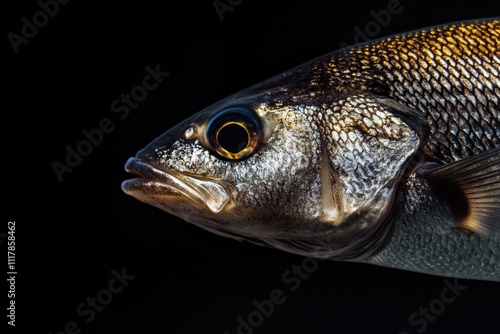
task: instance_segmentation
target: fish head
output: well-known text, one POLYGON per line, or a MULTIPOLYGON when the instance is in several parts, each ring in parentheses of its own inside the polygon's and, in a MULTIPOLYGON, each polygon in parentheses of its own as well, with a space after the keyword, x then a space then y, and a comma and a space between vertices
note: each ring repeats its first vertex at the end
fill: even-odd
POLYGON ((418 116, 397 103, 368 94, 325 93, 307 85, 283 86, 277 79, 271 84, 252 88, 234 95, 201 111, 163 134, 127 161, 126 170, 140 177, 122 183, 122 188, 127 194, 219 235, 267 245, 306 255, 319 247, 299 245, 301 240, 318 240, 327 237, 339 245, 349 244, 361 234, 372 233, 373 227, 387 212, 393 200, 397 182, 425 136, 418 116))

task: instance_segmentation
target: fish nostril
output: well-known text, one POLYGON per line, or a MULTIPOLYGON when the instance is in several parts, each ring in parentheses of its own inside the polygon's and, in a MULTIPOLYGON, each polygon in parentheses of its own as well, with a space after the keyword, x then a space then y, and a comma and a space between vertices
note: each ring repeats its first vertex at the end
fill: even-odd
POLYGON ((192 123, 193 124, 189 124, 184 130, 182 137, 186 141, 195 139, 197 137, 198 133, 198 127, 196 124, 192 123))

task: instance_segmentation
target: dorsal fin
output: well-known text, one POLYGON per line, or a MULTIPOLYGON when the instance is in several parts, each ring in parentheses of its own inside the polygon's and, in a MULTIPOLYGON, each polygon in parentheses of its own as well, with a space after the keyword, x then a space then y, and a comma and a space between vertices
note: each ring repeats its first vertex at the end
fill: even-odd
POLYGON ((468 205, 468 214, 459 222, 459 226, 466 228, 474 232, 484 235, 495 233, 500 233, 500 147, 486 151, 459 161, 435 168, 423 174, 426 178, 439 180, 449 182, 461 191, 468 205))

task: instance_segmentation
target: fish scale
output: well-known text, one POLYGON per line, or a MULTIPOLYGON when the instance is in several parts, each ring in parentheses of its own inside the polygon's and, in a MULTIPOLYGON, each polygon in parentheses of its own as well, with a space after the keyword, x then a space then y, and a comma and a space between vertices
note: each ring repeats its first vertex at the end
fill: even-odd
MULTIPOLYGON (((500 81, 497 74, 500 70, 500 20, 492 20, 483 23, 471 22, 434 28, 378 41, 345 52, 340 56, 359 61, 370 60, 366 66, 372 67, 381 72, 390 90, 389 95, 403 104, 420 109, 429 119, 431 127, 431 138, 425 150, 427 154, 445 162, 451 162, 496 147, 500 145, 499 115, 500 81), (478 127, 480 131, 470 131, 478 127)), ((338 63, 343 64, 336 55, 330 59, 328 67, 338 63)))
POLYGON ((283 92, 272 88, 279 86, 287 87, 286 93, 293 94, 294 99, 287 103, 301 105, 310 103, 310 92, 314 92, 317 98, 330 100, 332 95, 340 92, 367 91, 392 97, 400 103, 420 110, 428 119, 431 129, 431 135, 425 151, 427 155, 445 162, 452 162, 492 148, 500 146, 499 108, 500 90, 500 19, 473 21, 426 29, 416 32, 383 39, 321 57, 311 63, 299 67, 275 79, 255 87, 261 90, 269 89, 269 100, 280 98, 283 92), (481 131, 470 131, 478 123, 481 131), (289 87, 289 81, 298 81, 293 87, 289 87), (470 115, 478 115, 475 119, 470 115))
MULTIPOLYGON (((338 177, 346 198, 352 196, 351 202, 360 204, 373 196, 380 188, 384 184, 387 174, 397 174, 406 158, 400 154, 405 146, 414 145, 418 142, 417 135, 406 125, 390 114, 389 110, 381 106, 375 98, 362 94, 351 96, 334 102, 334 106, 340 106, 336 112, 326 114, 321 117, 316 116, 316 122, 324 124, 341 124, 337 131, 327 126, 323 127, 323 140, 329 147, 330 162, 338 177), (396 160, 401 159, 400 163, 389 166, 380 163, 382 159, 396 160), (360 150, 355 149, 363 145, 366 149, 360 150), (376 155, 372 152, 379 152, 382 154, 376 155)), ((345 200, 344 206, 350 201, 345 200)))

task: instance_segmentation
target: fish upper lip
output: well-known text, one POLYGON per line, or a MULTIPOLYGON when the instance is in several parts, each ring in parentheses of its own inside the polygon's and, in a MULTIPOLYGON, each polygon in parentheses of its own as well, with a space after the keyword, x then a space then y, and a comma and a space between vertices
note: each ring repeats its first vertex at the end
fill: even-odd
POLYGON ((133 195, 128 186, 133 182, 140 182, 140 179, 145 179, 142 185, 144 187, 148 187, 147 183, 159 183, 175 190, 194 201, 206 206, 214 213, 220 212, 236 195, 236 189, 233 185, 226 181, 212 179, 207 177, 192 175, 188 175, 184 173, 168 169, 164 169, 142 161, 136 158, 129 158, 125 165, 125 170, 130 173, 140 176, 141 178, 124 181, 122 184, 122 189, 125 193, 133 195))

